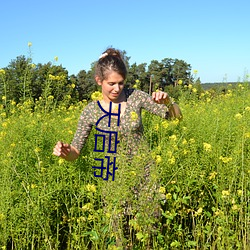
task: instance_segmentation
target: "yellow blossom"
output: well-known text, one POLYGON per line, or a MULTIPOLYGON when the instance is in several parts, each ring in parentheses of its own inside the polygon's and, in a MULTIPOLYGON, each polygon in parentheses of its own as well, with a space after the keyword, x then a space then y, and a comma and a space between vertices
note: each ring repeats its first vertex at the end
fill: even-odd
POLYGON ((141 80, 137 79, 135 81, 137 84, 141 82, 139 81, 141 80))
POLYGON ((193 88, 192 91, 193 93, 197 93, 197 89, 195 88, 193 88))
POLYGON ((32 43, 30 42, 28 42, 28 47, 31 47, 32 45, 32 43))
POLYGON ((239 206, 237 204, 233 204, 232 209, 232 210, 236 211, 239 210, 239 206))
POLYGON ((166 196, 167 201, 168 200, 172 198, 172 194, 171 193, 167 193, 166 196))
POLYGON ((219 158, 223 163, 227 163, 233 160, 232 159, 231 157, 226 157, 220 156, 219 158))
POLYGON ((96 186, 91 184, 87 184, 86 188, 87 190, 88 191, 94 193, 96 192, 96 186))
POLYGON ((0 75, 5 75, 5 70, 4 69, 0 69, 0 75))
POLYGON ((94 101, 99 101, 103 99, 103 96, 101 92, 97 91, 93 92, 91 95, 91 99, 94 101))
POLYGON ((54 61, 58 61, 58 56, 55 56, 54 59, 54 61))
POLYGON ((193 70, 193 73, 196 74, 198 73, 198 70, 194 69, 196 70, 193 70))
POLYGON ((241 120, 242 119, 242 115, 239 113, 238 112, 235 116, 235 117, 237 120, 241 120))
POLYGON ((73 82, 71 85, 72 90, 73 89, 75 88, 75 84, 73 82))
POLYGON ((193 85, 192 87, 192 84, 188 84, 188 88, 191 89, 192 89, 193 85))
POLYGON ((162 159, 160 155, 156 155, 156 159, 155 160, 157 164, 161 163, 162 161, 162 159))
POLYGON ((230 191, 228 190, 223 190, 222 193, 222 197, 226 197, 230 195, 230 191))
POLYGON ((208 152, 211 152, 212 148, 211 144, 204 142, 203 145, 204 150, 208 152))
POLYGON ((6 96, 2 96, 2 100, 6 100, 6 96))
POLYGON ((169 160, 168 158, 168 161, 172 166, 175 162, 175 157, 173 155, 169 160))
POLYGON ((165 187, 161 186, 159 189, 159 193, 163 193, 163 195, 166 191, 165 187))
POLYGON ((210 180, 215 178, 217 174, 217 172, 213 171, 215 172, 211 172, 208 178, 210 180))
POLYGON ((201 206, 195 213, 194 215, 197 216, 201 215, 203 210, 203 208, 201 206))
POLYGON ((169 136, 169 139, 173 141, 176 141, 177 140, 177 136, 176 135, 173 135, 169 136))
POLYGON ((162 123, 162 126, 165 130, 168 126, 168 123, 165 119, 162 123))
POLYGON ((137 85, 135 83, 133 86, 134 89, 137 89, 137 85))
POLYGON ((243 191, 241 190, 237 190, 237 193, 240 197, 243 193, 243 191))
POLYGON ((250 111, 250 107, 248 105, 245 109, 246 111, 250 111))
POLYGON ((182 85, 183 81, 180 79, 179 81, 178 79, 178 84, 181 85, 182 85))

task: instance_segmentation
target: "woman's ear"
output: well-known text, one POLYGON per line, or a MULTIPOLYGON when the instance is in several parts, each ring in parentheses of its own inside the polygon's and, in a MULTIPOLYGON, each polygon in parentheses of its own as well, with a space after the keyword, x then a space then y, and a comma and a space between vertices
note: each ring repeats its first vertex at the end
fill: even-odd
POLYGON ((102 85, 102 81, 101 81, 100 77, 96 76, 95 79, 96 83, 100 86, 102 85))

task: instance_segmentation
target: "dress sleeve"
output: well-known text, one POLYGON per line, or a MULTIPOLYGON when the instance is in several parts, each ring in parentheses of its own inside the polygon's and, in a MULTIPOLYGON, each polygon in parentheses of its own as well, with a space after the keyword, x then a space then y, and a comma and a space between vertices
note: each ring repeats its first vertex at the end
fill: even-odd
POLYGON ((137 97, 139 101, 140 99, 141 105, 141 107, 145 109, 151 113, 159 116, 163 118, 168 119, 169 117, 169 111, 166 105, 164 104, 159 104, 155 103, 150 95, 145 92, 139 90, 137 91, 136 92, 136 99, 137 97))
POLYGON ((93 106, 91 102, 89 105, 85 107, 85 108, 82 112, 79 119, 77 129, 75 133, 74 137, 71 144, 73 146, 80 152, 83 147, 84 146, 91 131, 93 124, 92 119, 93 121, 92 116, 94 109, 94 104, 93 106))

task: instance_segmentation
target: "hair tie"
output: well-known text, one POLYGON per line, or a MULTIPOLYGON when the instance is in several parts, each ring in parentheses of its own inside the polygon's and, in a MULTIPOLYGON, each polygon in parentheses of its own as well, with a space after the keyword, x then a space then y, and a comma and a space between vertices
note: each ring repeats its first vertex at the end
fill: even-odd
POLYGON ((108 56, 108 53, 106 52, 102 54, 99 58, 100 59, 104 58, 104 57, 108 56))

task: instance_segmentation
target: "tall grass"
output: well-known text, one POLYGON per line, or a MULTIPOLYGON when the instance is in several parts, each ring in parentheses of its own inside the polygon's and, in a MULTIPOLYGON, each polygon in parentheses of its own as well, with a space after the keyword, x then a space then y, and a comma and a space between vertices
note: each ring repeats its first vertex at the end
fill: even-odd
POLYGON ((79 116, 86 103, 80 103, 70 106, 61 104, 59 108, 55 108, 52 97, 46 101, 46 110, 39 100, 35 104, 27 99, 21 106, 10 101, 7 115, 3 106, 1 106, 0 145, 1 156, 0 181, 0 248, 5 249, 124 249, 117 246, 118 240, 134 249, 249 249, 250 241, 249 199, 250 195, 250 92, 248 84, 239 84, 237 87, 215 97, 208 91, 199 95, 193 91, 189 94, 183 93, 179 101, 184 117, 182 121, 165 121, 160 118, 147 113, 143 114, 146 138, 151 149, 151 153, 142 152, 129 162, 122 154, 118 159, 118 168, 114 182, 94 177, 92 168, 95 164, 94 137, 92 133, 79 159, 74 162, 66 162, 52 155, 52 150, 57 140, 71 141, 76 128, 79 116), (129 190, 139 182, 143 174, 142 170, 146 164, 152 160, 150 189, 157 181, 157 192, 161 195, 160 206, 160 218, 152 216, 153 205, 148 202, 147 191, 142 192, 136 200, 129 190), (123 216, 124 202, 131 204, 133 209, 129 216, 123 216))

